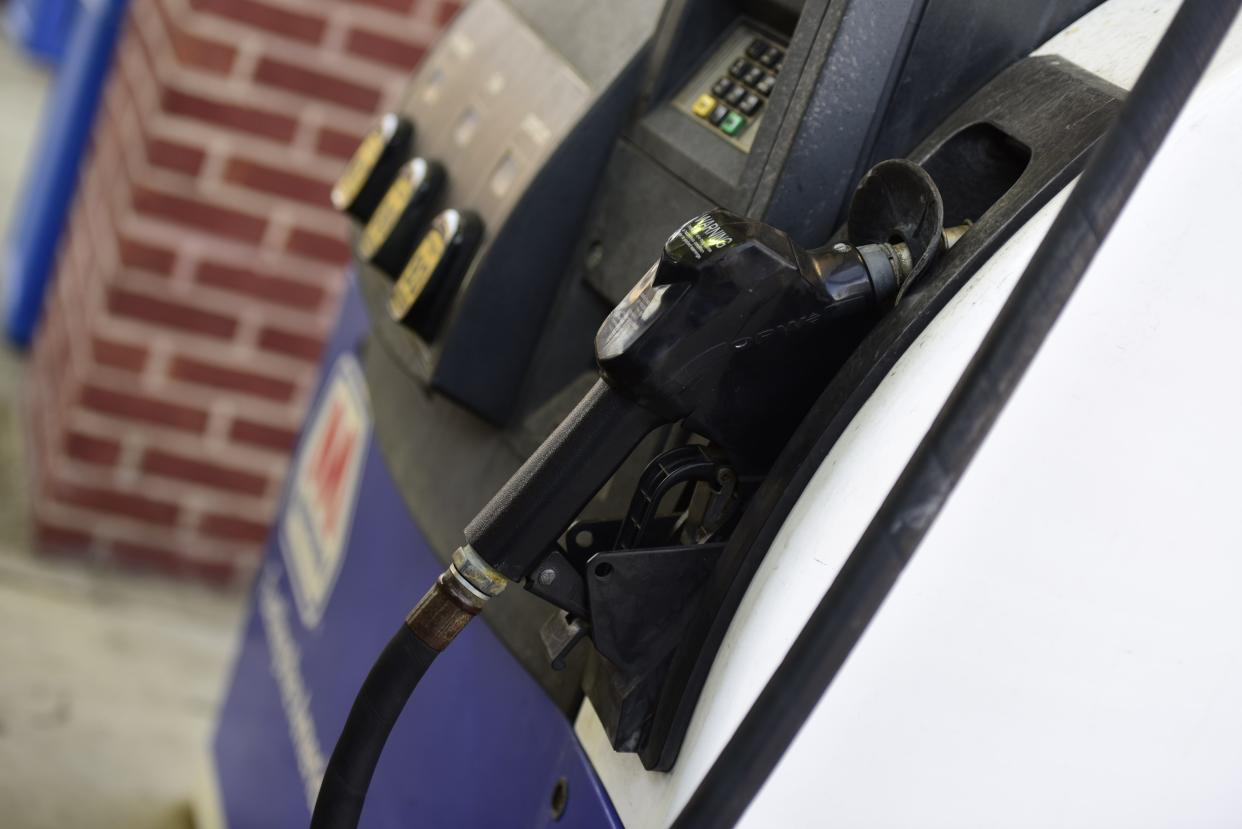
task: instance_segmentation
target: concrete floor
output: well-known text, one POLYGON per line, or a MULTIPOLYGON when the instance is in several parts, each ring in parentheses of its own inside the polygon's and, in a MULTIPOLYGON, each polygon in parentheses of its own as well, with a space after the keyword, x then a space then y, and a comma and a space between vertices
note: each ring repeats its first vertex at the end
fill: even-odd
MULTIPOLYGON (((84 829, 178 829, 191 825, 188 802, 199 783, 214 714, 231 662, 245 597, 40 558, 28 551, 27 487, 20 416, 22 357, 0 348, 0 824, 7 829, 79 828, 84 829)), ((0 232, 6 232, 20 190, 48 84, 46 73, 26 62, 9 44, 0 44, 0 221, 0 232)))

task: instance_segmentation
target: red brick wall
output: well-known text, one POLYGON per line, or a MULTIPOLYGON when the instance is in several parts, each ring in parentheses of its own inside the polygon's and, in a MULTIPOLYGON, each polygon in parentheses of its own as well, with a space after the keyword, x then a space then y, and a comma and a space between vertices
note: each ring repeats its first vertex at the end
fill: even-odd
POLYGON ((337 310, 348 253, 345 222, 329 209, 330 184, 375 116, 395 103, 411 70, 459 6, 448 0, 133 0, 66 232, 44 320, 33 348, 28 386, 35 545, 43 551, 90 557, 217 583, 243 578, 253 571, 278 499, 290 451, 316 379, 318 356, 337 310))

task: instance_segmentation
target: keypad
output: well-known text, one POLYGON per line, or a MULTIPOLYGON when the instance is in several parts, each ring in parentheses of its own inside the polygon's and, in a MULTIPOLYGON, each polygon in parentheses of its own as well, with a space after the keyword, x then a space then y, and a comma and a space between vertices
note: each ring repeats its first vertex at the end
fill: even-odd
POLYGON ((757 116, 774 88, 785 54, 782 48, 763 37, 755 37, 744 47, 743 54, 730 63, 726 75, 719 78, 711 85, 710 94, 705 93, 698 98, 691 108, 693 113, 731 137, 738 137, 757 116))

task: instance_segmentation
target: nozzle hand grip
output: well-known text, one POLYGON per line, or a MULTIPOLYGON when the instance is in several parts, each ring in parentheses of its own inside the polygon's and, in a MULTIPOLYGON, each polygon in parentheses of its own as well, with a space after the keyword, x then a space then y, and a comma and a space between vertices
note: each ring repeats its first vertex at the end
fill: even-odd
POLYGON ((590 389, 576 407, 470 523, 465 530, 466 539, 476 552, 507 578, 514 581, 525 577, 548 549, 647 434, 664 422, 662 418, 622 395, 601 379, 590 389))

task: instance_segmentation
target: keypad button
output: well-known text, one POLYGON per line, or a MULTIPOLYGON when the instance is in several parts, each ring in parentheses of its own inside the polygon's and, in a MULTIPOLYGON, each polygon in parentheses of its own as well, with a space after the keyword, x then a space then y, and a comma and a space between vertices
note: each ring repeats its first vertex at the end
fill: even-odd
POLYGON ((739 80, 743 79, 752 65, 743 58, 737 58, 729 68, 729 74, 734 78, 739 80))
POLYGON ((723 77, 716 81, 712 88, 712 94, 719 98, 724 98, 735 85, 729 78, 723 77))
POLYGON ((760 67, 751 65, 747 70, 743 80, 748 85, 754 87, 764 79, 767 75, 760 67))
POLYGON ((724 100, 731 105, 737 106, 742 99, 749 93, 744 87, 735 84, 728 94, 724 95, 724 100))
POLYGON ((721 130, 728 135, 735 136, 741 132, 745 127, 747 123, 747 119, 737 112, 729 111, 719 125, 721 130))
POLYGON ((752 59, 759 60, 770 48, 768 43, 761 38, 756 38, 747 46, 746 55, 752 59))
POLYGON ((780 50, 774 47, 768 46, 764 51, 757 59, 762 64, 770 68, 775 66, 781 58, 782 54, 780 50))
POLYGON ((722 122, 731 111, 723 105, 717 105, 708 117, 708 120, 715 125, 720 125, 722 122))
POLYGON ((766 97, 770 95, 776 80, 775 76, 765 74, 761 80, 754 84, 751 84, 760 94, 766 97))
POLYGON ((755 93, 747 93, 743 99, 737 103, 738 109, 744 114, 748 116, 754 116, 762 106, 763 102, 755 93))
POLYGON ((704 94, 699 97, 692 106, 692 112, 697 116, 706 118, 712 114, 717 105, 717 100, 710 95, 704 94))

